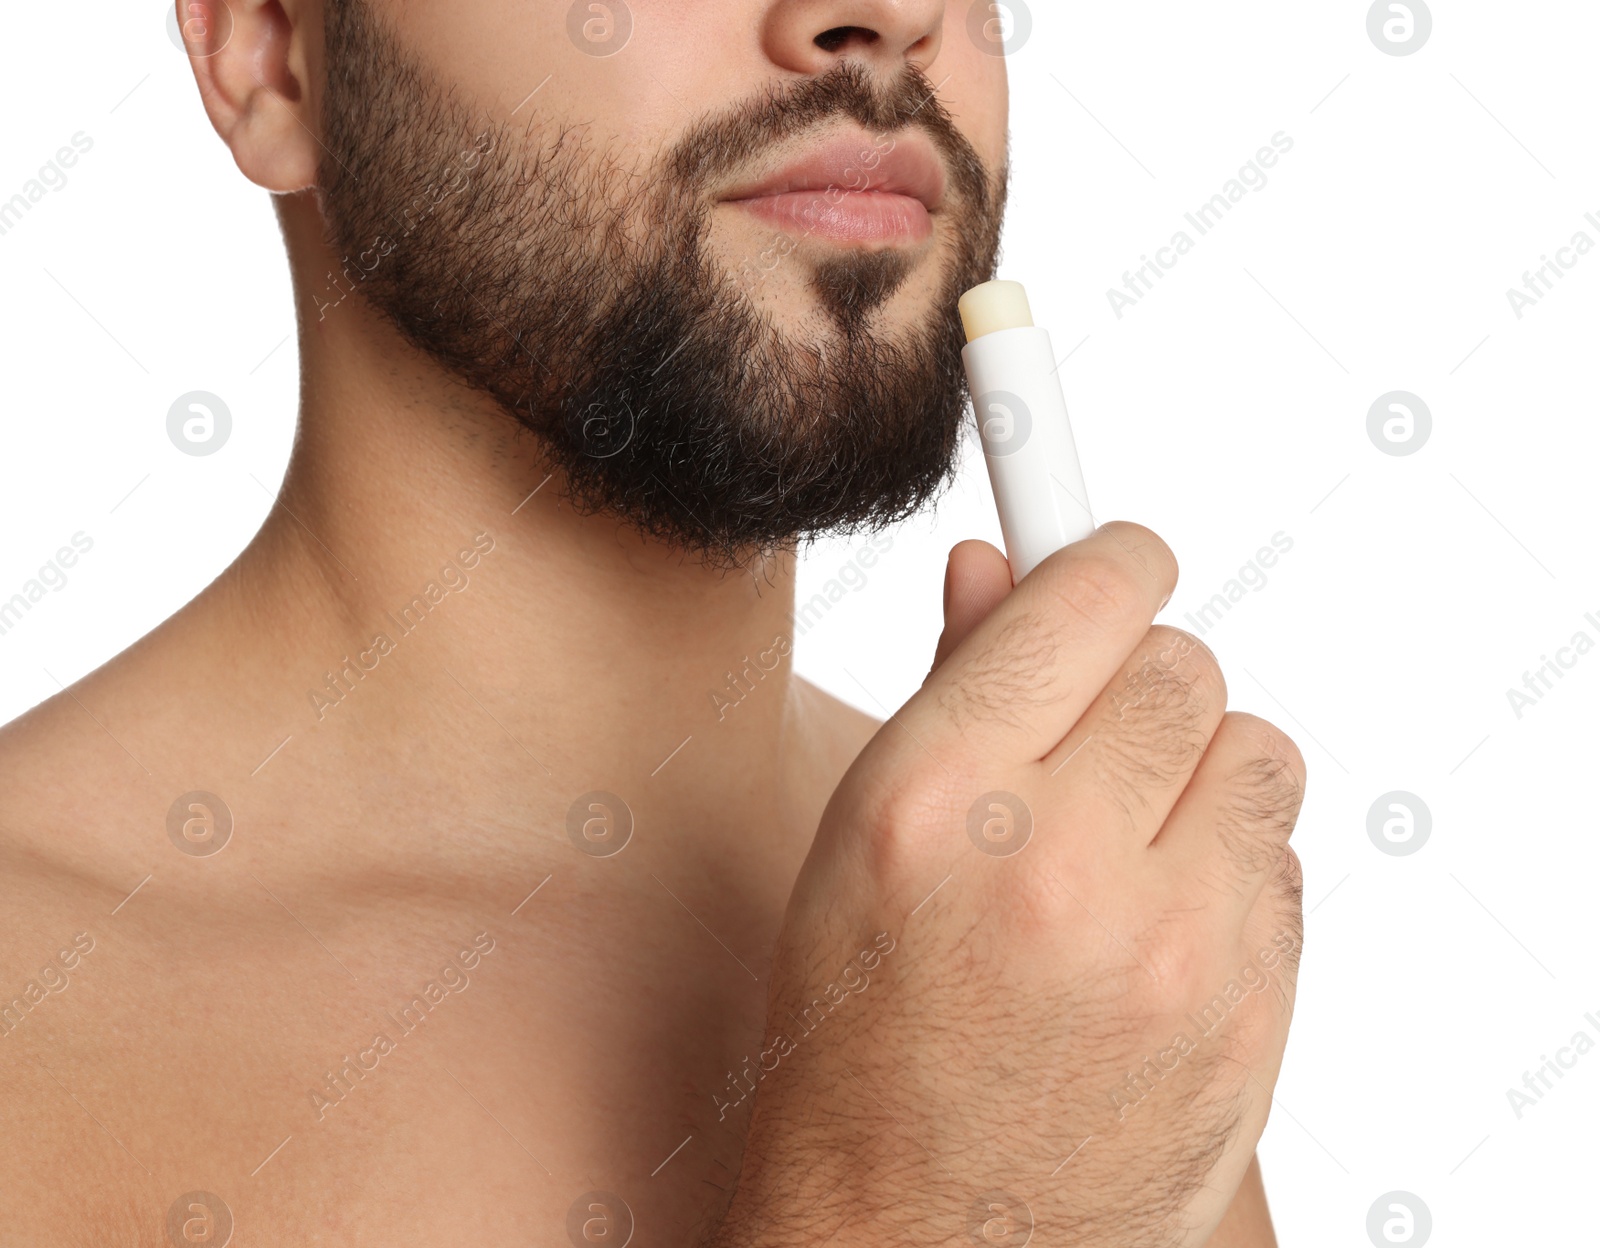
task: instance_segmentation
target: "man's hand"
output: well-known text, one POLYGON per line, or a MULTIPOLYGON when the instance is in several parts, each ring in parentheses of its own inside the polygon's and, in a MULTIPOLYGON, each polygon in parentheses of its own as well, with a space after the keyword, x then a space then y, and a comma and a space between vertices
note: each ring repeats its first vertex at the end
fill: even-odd
POLYGON ((1301 935, 1299 863, 1286 844, 1303 798, 1304 764, 1292 741, 1266 721, 1224 711, 1225 685, 1211 652, 1188 634, 1150 624, 1178 575, 1172 552, 1149 530, 1119 522, 1058 553, 1011 591, 998 551, 970 543, 955 551, 967 571, 947 581, 945 635, 926 683, 871 741, 836 789, 792 896, 777 951, 755 1111, 737 1192, 715 1243, 726 1248, 1028 1242, 1091 1246, 1202 1245, 1218 1225, 1254 1154, 1286 1042, 1301 935))

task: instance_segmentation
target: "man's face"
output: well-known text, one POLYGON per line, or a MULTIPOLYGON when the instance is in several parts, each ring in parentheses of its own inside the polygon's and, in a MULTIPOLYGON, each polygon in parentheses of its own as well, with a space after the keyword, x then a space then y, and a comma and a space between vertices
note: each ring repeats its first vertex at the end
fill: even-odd
POLYGON ((956 297, 993 274, 1005 191, 1003 63, 968 37, 967 12, 935 0, 550 0, 400 6, 384 0, 327 0, 321 197, 333 245, 363 277, 358 288, 414 342, 533 431, 579 510, 613 512, 642 532, 727 565, 823 533, 873 528, 901 519, 937 493, 954 470, 964 403, 956 297))

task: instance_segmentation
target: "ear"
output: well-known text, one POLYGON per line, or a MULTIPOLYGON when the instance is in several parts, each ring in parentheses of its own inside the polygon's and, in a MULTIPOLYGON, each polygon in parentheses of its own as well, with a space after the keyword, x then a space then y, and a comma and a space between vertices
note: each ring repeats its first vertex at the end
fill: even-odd
POLYGON ((180 30, 206 111, 218 135, 228 146, 242 174, 260 186, 274 192, 296 192, 315 185, 321 146, 315 132, 319 121, 314 114, 313 69, 320 66, 321 13, 316 0, 175 0, 180 30))

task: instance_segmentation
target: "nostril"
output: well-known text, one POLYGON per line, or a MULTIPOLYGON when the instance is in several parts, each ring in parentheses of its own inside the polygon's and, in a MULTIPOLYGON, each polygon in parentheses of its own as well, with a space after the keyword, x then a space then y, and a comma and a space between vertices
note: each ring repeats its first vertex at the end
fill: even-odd
POLYGON ((823 32, 815 37, 814 42, 820 48, 830 53, 835 52, 852 42, 857 41, 869 45, 876 42, 880 37, 876 31, 856 26, 840 26, 823 32))

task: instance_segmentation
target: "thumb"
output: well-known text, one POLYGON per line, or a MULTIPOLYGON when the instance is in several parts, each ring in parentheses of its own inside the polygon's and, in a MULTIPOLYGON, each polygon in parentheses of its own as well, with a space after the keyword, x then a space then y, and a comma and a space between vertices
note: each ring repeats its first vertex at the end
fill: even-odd
POLYGON ((949 555, 944 586, 944 628, 937 645, 930 674, 940 666, 975 627, 985 619, 1012 589, 1011 569, 1004 555, 992 544, 979 540, 966 540, 956 545, 949 555))

